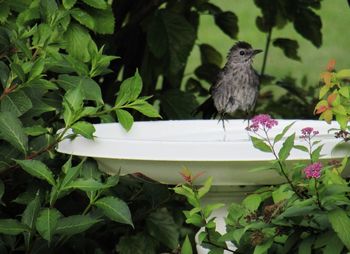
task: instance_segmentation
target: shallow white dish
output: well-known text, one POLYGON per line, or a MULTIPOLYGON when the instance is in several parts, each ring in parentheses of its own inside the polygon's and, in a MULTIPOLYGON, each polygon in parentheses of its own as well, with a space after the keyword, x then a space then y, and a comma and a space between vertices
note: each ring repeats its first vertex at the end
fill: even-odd
MULTIPOLYGON (((232 186, 247 185, 274 184, 282 181, 281 177, 273 171, 263 171, 251 173, 250 169, 266 165, 270 159, 274 159, 271 154, 262 152, 254 148, 245 129, 248 121, 240 120, 231 120, 226 123, 226 133, 217 120, 180 120, 178 121, 159 121, 135 122, 133 127, 128 133, 118 123, 102 124, 95 124, 96 131, 94 140, 89 140, 79 136, 72 140, 67 139, 59 143, 57 150, 62 153, 95 158, 104 172, 114 174, 121 169, 122 174, 134 173, 138 172, 163 183, 176 184, 183 181, 179 173, 184 166, 189 168, 193 173, 204 172, 204 176, 213 176, 214 185, 228 185, 232 186)), ((346 151, 331 151, 340 140, 335 138, 333 133, 328 133, 329 128, 337 128, 338 124, 334 122, 330 125, 322 121, 304 120, 278 120, 279 125, 269 131, 272 138, 286 126, 295 121, 293 127, 288 131, 287 136, 295 132, 297 137, 296 144, 306 143, 300 138, 302 127, 312 127, 320 132, 318 136, 324 145, 322 152, 324 159, 338 158, 346 154, 346 151)), ((289 157, 289 162, 308 160, 308 154, 298 150, 293 149, 289 157)))

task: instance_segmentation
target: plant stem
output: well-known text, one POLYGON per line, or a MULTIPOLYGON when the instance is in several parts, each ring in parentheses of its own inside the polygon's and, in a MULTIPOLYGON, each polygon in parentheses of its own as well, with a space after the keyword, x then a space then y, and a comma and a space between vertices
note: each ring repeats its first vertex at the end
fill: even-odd
POLYGON ((293 183, 288 176, 284 169, 283 163, 282 162, 279 158, 275 150, 274 144, 272 144, 270 140, 266 129, 264 127, 263 131, 265 132, 266 138, 264 138, 267 143, 268 141, 268 143, 271 148, 272 152, 278 163, 281 171, 283 175, 286 179, 288 183, 292 189, 300 199, 303 199, 303 196, 297 192, 297 191, 293 183))
POLYGON ((267 60, 267 58, 270 46, 271 40, 272 31, 272 27, 268 30, 267 37, 265 47, 263 61, 262 67, 260 75, 260 77, 263 77, 264 76, 267 60))
POLYGON ((316 178, 315 181, 315 188, 317 203, 318 206, 323 212, 325 209, 322 205, 320 200, 318 188, 318 182, 316 178))

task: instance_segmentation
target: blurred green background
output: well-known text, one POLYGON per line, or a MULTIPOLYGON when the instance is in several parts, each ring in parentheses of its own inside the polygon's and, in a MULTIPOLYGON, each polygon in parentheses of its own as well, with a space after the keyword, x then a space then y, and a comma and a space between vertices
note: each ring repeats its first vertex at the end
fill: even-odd
MULTIPOLYGON (((300 62, 285 57, 281 49, 271 46, 269 52, 265 73, 271 75, 278 77, 282 77, 290 75, 299 80, 305 75, 308 79, 307 84, 313 86, 319 82, 320 73, 324 70, 327 63, 332 58, 336 60, 338 69, 346 68, 350 68, 350 58, 347 50, 350 46, 350 10, 348 4, 345 0, 323 0, 321 9, 316 11, 321 17, 323 25, 322 29, 323 39, 322 47, 317 48, 312 45, 310 41, 306 40, 299 34, 295 30, 291 22, 287 26, 280 30, 274 29, 272 35, 272 39, 279 37, 285 37, 295 39, 299 42, 299 51, 298 53, 301 58, 300 62)), ((255 20, 258 15, 261 15, 260 11, 253 1, 241 0, 217 0, 212 2, 224 9, 232 11, 238 16, 239 28, 238 39, 249 42, 256 48, 264 49, 266 40, 266 34, 262 33, 255 25, 255 20)), ((230 48, 235 42, 216 27, 212 16, 208 15, 201 15, 197 44, 202 43, 208 43, 212 45, 225 57, 230 48)), ((192 75, 194 70, 198 65, 200 61, 200 57, 199 48, 195 46, 190 56, 186 71, 186 75, 192 75)), ((260 72, 263 58, 262 54, 256 57, 254 66, 259 73, 260 72)))

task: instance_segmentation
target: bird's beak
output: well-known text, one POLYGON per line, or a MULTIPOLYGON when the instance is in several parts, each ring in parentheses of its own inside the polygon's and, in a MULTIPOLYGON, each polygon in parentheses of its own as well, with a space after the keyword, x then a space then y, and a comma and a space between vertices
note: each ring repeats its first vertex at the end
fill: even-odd
POLYGON ((256 49, 254 50, 253 51, 253 56, 262 52, 264 51, 260 49, 256 49))

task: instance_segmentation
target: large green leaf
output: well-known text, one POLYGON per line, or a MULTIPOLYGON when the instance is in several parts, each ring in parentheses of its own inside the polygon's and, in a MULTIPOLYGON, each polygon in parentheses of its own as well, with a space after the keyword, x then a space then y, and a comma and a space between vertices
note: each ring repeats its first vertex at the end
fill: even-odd
POLYGON ((213 64, 214 64, 220 67, 221 67, 221 65, 223 60, 222 56, 219 51, 218 52, 215 48, 208 44, 202 44, 199 46, 201 55, 201 60, 202 64, 208 64, 206 63, 213 64))
POLYGON ((1 234, 10 235, 17 235, 24 232, 29 230, 27 226, 23 224, 16 220, 12 219, 0 219, 0 232, 1 234))
POLYGON ((90 60, 89 48, 92 46, 93 42, 88 30, 81 26, 77 24, 71 23, 68 29, 64 34, 64 39, 65 39, 67 43, 66 45, 66 49, 70 55, 84 62, 86 62, 90 60))
POLYGON ((99 103, 103 104, 101 89, 100 87, 94 80, 87 77, 79 76, 75 76, 64 74, 63 75, 59 75, 59 77, 57 81, 60 87, 61 87, 67 91, 71 89, 75 88, 79 86, 81 87, 81 92, 86 100, 93 100, 99 103))
POLYGON ((109 7, 104 10, 100 9, 87 9, 86 12, 94 19, 94 23, 95 25, 93 30, 97 33, 102 34, 113 34, 115 21, 111 6, 109 7))
POLYGON ((283 144, 283 145, 278 154, 279 158, 279 159, 283 161, 287 159, 290 154, 290 152, 294 145, 295 135, 295 133, 294 133, 287 138, 283 144))
POLYGON ((72 235, 81 233, 87 230, 92 226, 97 223, 101 221, 100 219, 93 218, 89 216, 85 215, 72 215, 72 216, 61 218, 58 220, 55 232, 58 234, 63 235, 72 235))
POLYGON ((193 93, 185 92, 178 90, 173 89, 169 90, 162 94, 161 101, 161 112, 164 117, 168 119, 193 119, 192 112, 197 108, 198 104, 195 97, 193 93))
POLYGON ((105 216, 114 221, 126 224, 133 226, 131 215, 130 211, 126 203, 122 200, 118 198, 112 196, 108 196, 95 201, 95 205, 101 209, 105 216))
POLYGON ((70 11, 70 12, 73 18, 75 19, 81 24, 92 30, 96 29, 95 28, 95 22, 92 16, 91 16, 86 12, 84 10, 77 8, 75 8, 70 11))
POLYGON ((282 49, 286 57, 299 61, 301 60, 300 56, 298 56, 298 51, 299 45, 297 41, 295 40, 284 38, 277 38, 273 41, 273 45, 282 49))
POLYGON ((239 30, 238 27, 238 19, 236 15, 232 12, 230 11, 227 11, 218 13, 214 16, 215 18, 215 22, 223 32, 232 38, 236 38, 239 30))
POLYGON ((170 73, 175 74, 180 70, 184 68, 188 57, 193 47, 196 37, 196 32, 192 25, 181 15, 163 9, 158 11, 156 15, 150 24, 147 36, 147 43, 152 53, 159 58, 165 56, 168 63, 168 69, 170 73))
POLYGON ((331 224, 333 229, 346 247, 348 248, 346 249, 350 249, 350 219, 347 213, 343 210, 339 208, 337 208, 327 213, 328 214, 328 218, 331 224))
POLYGON ((174 249, 178 246, 179 242, 179 229, 177 225, 174 221, 173 218, 168 211, 164 210, 159 210, 152 213, 147 217, 146 222, 146 228, 150 235, 157 239, 166 246, 170 249, 174 249))
POLYGON ((55 232, 58 220, 61 216, 60 212, 54 208, 44 208, 40 213, 37 219, 36 224, 36 228, 39 233, 43 238, 49 242, 51 242, 53 236, 55 232))
POLYGON ((55 180, 53 175, 49 168, 42 162, 37 160, 15 160, 25 171, 33 176, 46 181, 52 185, 55 185, 55 180))
POLYGON ((191 243, 188 237, 188 235, 186 235, 185 239, 181 247, 181 254, 192 254, 193 252, 191 243))
POLYGON ((18 117, 22 115, 32 108, 32 103, 29 97, 22 91, 21 90, 11 93, 4 97, 1 101, 1 111, 7 111, 12 113, 16 116, 18 117))
POLYGON ((72 157, 70 157, 70 159, 66 162, 62 168, 62 169, 65 174, 61 184, 61 188, 64 188, 69 184, 76 179, 80 172, 83 166, 84 161, 80 162, 77 166, 73 167, 71 167, 71 161, 72 157))
POLYGON ((20 151, 24 153, 26 153, 27 149, 28 149, 28 138, 24 131, 21 121, 14 115, 9 112, 0 112, 0 134, 1 138, 5 140, 20 151))
POLYGON ((140 95, 142 88, 142 81, 141 77, 138 72, 139 71, 136 71, 135 75, 123 81, 123 83, 121 84, 115 104, 118 106, 120 106, 126 103, 127 102, 133 101, 140 95))
POLYGON ((302 35, 305 38, 312 42, 316 47, 320 47, 322 43, 322 32, 321 34, 322 23, 320 17, 314 12, 311 9, 307 8, 300 8, 298 12, 298 15, 295 16, 294 23, 294 27, 298 33, 302 35))

